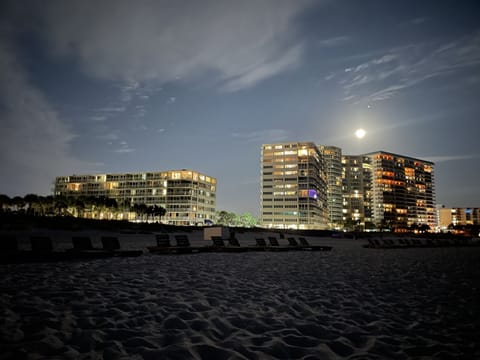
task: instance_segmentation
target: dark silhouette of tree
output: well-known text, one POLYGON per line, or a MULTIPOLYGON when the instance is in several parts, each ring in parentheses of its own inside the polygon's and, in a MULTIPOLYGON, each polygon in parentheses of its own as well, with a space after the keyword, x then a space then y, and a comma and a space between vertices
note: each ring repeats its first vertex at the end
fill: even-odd
POLYGON ((24 196, 24 200, 28 206, 27 210, 26 211, 28 215, 34 215, 32 216, 38 215, 39 199, 38 195, 34 194, 28 194, 24 196))
POLYGON ((150 211, 155 221, 155 217, 159 217, 161 222, 161 218, 166 214, 166 209, 160 206, 154 205, 152 205, 150 211))
POLYGON ((10 197, 4 194, 0 194, 0 212, 10 212, 10 207, 12 203, 10 197))
POLYGON ((25 203, 24 199, 20 196, 16 196, 12 199, 11 204, 15 207, 15 211, 19 213, 23 213, 24 211, 25 203))
POLYGON ((132 209, 137 215, 137 217, 141 217, 140 218, 143 222, 144 216, 148 214, 148 209, 147 205, 143 204, 134 204, 132 209))

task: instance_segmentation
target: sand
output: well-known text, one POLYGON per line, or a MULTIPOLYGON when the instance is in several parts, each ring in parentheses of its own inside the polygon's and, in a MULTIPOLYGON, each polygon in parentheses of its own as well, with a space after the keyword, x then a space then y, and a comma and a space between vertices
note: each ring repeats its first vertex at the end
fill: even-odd
MULTIPOLYGON (((136 258, 113 258, 82 262, 0 265, 0 359, 308 359, 480 359, 480 265, 480 248, 454 248, 379 250, 364 249, 359 241, 323 238, 316 243, 335 244, 332 252, 264 252, 231 254, 215 253, 171 256, 147 254, 136 258)), ((152 236, 124 235, 120 238, 124 248, 139 248, 153 243, 152 236)), ((204 244, 196 234, 192 242, 204 244)), ((253 235, 239 234, 246 238, 253 235)))

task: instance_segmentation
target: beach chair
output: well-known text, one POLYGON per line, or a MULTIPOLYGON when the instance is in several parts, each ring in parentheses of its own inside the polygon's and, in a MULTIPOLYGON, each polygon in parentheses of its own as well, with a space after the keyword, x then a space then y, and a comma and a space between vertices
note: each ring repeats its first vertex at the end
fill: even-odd
POLYGON ((269 245, 272 246, 276 246, 276 247, 280 246, 278 241, 276 237, 268 237, 269 245))
POLYGON ((213 244, 214 247, 223 248, 225 247, 225 243, 222 237, 220 236, 213 236, 211 237, 213 244))
POLYGON ((289 246, 294 247, 299 247, 299 245, 295 238, 293 237, 288 237, 287 240, 289 244, 289 246))
POLYGON ((234 237, 230 237, 228 240, 229 246, 236 247, 240 247, 240 243, 239 243, 238 239, 237 239, 234 237))
POLYGON ((365 248, 375 248, 377 247, 374 241, 372 240, 374 239, 369 239, 371 238, 367 239, 368 242, 369 243, 363 246, 365 248))
POLYGON ((155 235, 157 247, 171 247, 170 237, 169 234, 163 233, 161 234, 157 234, 155 235))
POLYGON ((191 247, 189 239, 187 235, 175 235, 176 245, 178 247, 191 247))
POLYGON ((224 239, 220 236, 212 236, 213 246, 212 244, 211 249, 214 251, 225 252, 244 252, 249 250, 249 249, 245 247, 241 247, 238 241, 235 237, 230 237, 228 240, 228 245, 226 244, 224 239))
POLYGON ((267 246, 265 239, 261 238, 256 238, 256 245, 255 249, 258 250, 265 250, 267 246))
POLYGON ((304 250, 317 251, 331 251, 332 249, 332 247, 331 246, 311 245, 309 243, 304 237, 298 237, 299 241, 304 250))
POLYGON ((287 251, 291 250, 291 248, 286 246, 280 246, 280 245, 276 237, 268 237, 269 245, 270 246, 267 246, 266 250, 275 251, 287 251))
POLYGON ((156 246, 147 246, 147 248, 149 252, 158 254, 161 253, 167 253, 171 252, 172 247, 169 234, 163 233, 159 234, 155 235, 156 242, 156 246))
POLYGON ((101 239, 103 250, 110 253, 112 257, 113 256, 128 257, 140 256, 143 252, 140 250, 121 250, 120 242, 119 241, 117 237, 113 236, 102 236, 101 239))

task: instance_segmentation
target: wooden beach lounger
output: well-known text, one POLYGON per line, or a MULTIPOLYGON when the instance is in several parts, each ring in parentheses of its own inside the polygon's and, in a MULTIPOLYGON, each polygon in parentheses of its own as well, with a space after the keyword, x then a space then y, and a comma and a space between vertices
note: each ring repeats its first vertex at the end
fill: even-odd
POLYGON ((316 251, 331 251, 333 247, 329 246, 315 245, 310 245, 308 241, 303 237, 299 237, 298 239, 303 250, 316 251))
POLYGON ((269 238, 268 236, 269 245, 267 248, 267 250, 272 251, 289 251, 293 249, 289 246, 281 246, 279 243, 277 238, 272 236, 270 236, 269 238))
POLYGON ((84 236, 73 236, 72 239, 73 248, 67 250, 71 255, 72 257, 76 257, 83 260, 88 259, 94 259, 112 257, 116 255, 112 250, 107 250, 94 248, 91 241, 90 237, 84 236))
POLYGON ((187 235, 175 235, 176 246, 171 245, 169 234, 157 234, 156 236, 157 246, 151 246, 147 247, 150 253, 157 254, 186 254, 197 253, 203 251, 208 251, 209 246, 197 247, 192 247, 190 243, 189 239, 187 235))
POLYGON ((223 252, 236 253, 245 252, 249 250, 249 248, 247 247, 241 247, 240 244, 237 239, 233 237, 228 240, 228 244, 226 244, 224 239, 220 236, 211 236, 213 244, 212 245, 208 247, 210 251, 215 252, 223 252))
POLYGON ((132 257, 139 256, 144 252, 140 250, 121 250, 121 247, 118 238, 113 236, 102 236, 101 238, 102 246, 104 251, 110 252, 110 254, 114 256, 127 257, 132 257))

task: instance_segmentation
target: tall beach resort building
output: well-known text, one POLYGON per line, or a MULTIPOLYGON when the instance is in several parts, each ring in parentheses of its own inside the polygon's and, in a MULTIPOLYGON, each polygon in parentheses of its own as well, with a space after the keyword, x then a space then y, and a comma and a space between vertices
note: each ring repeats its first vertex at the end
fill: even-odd
POLYGON ((318 146, 325 163, 327 182, 327 200, 328 216, 329 228, 340 228, 343 224, 344 221, 342 212, 343 208, 342 205, 343 201, 342 190, 342 152, 341 148, 335 146, 319 145, 318 146))
POLYGON ((287 143, 262 144, 261 163, 261 225, 268 228, 297 229, 321 229, 327 227, 327 187, 325 165, 319 149, 313 142, 291 142, 287 143))
POLYGON ((434 163, 427 161, 383 151, 372 152, 364 155, 368 159, 371 165, 372 182, 371 180, 372 201, 371 205, 373 222, 377 224, 399 227, 405 227, 413 225, 428 225, 433 230, 437 225, 437 219, 435 199, 434 170, 434 163))

